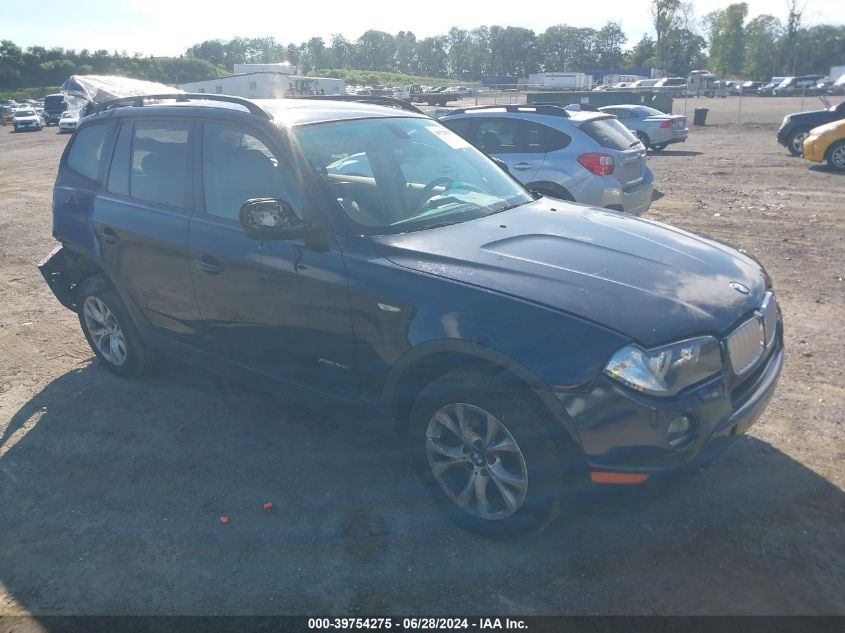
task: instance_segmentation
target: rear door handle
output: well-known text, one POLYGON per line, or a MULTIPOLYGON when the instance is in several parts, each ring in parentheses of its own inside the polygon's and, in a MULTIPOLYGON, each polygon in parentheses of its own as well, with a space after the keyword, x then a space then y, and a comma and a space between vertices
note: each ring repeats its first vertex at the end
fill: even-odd
POLYGON ((517 170, 523 171, 531 169, 533 167, 531 163, 527 162, 518 162, 513 165, 513 168, 517 170))
POLYGON ((216 275, 223 271, 224 267, 213 257, 208 255, 204 255, 194 259, 195 266, 199 269, 207 273, 216 275))
POLYGON ((116 244, 119 242, 119 238, 116 233, 113 229, 109 227, 105 227, 98 232, 102 241, 108 244, 116 244))

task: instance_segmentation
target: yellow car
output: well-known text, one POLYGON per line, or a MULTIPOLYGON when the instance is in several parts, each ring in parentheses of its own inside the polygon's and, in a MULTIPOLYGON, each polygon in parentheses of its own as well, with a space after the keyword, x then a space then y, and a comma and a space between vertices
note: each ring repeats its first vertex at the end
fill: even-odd
POLYGON ((810 132, 803 145, 803 158, 817 162, 826 161, 829 166, 838 171, 845 171, 845 119, 813 128, 810 132))

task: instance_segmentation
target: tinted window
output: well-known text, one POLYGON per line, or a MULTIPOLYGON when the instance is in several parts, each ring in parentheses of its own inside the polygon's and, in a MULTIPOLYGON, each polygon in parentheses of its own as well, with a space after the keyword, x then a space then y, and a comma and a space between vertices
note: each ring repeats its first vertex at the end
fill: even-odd
POLYGON ((145 121, 135 121, 132 142, 130 184, 130 195, 136 199, 178 207, 185 207, 187 187, 189 178, 188 165, 188 148, 189 122, 145 121))
POLYGON ((538 125, 540 131, 543 148, 543 151, 548 152, 556 151, 564 148, 570 144, 571 140, 570 136, 556 129, 543 125, 538 125))
POLYGON ((586 134, 604 148, 616 150, 626 150, 630 148, 639 141, 617 120, 608 118, 588 121, 582 124, 579 129, 586 134))
POLYGON ((105 142, 111 127, 108 123, 84 127, 77 131, 67 157, 67 166, 72 170, 92 180, 102 184, 100 176, 101 170, 100 162, 104 155, 105 142))
POLYGON ((518 119, 504 118, 491 118, 485 117, 479 119, 471 142, 489 154, 514 153, 543 153, 542 132, 544 126, 531 122, 518 119))
POLYGON ((441 120, 441 123, 462 137, 469 140, 470 131, 472 122, 472 119, 466 118, 461 119, 441 120))
POLYGON ((203 126, 203 181, 206 213, 237 221, 242 204, 252 198, 280 198, 292 203, 295 210, 299 211, 301 205, 290 199, 290 192, 296 190, 289 182, 290 174, 263 142, 250 134, 229 126, 207 123, 203 126))
POLYGON ((125 122, 121 127, 113 155, 112 162, 107 187, 108 191, 121 195, 129 195, 129 189, 130 159, 133 126, 131 122, 125 122))

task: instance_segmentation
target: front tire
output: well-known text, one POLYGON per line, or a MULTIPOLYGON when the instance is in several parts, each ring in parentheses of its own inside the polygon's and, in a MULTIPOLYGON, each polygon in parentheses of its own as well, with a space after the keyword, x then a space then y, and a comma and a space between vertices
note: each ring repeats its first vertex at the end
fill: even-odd
POLYGON ((838 141, 829 147, 826 154, 826 161, 829 166, 836 171, 845 172, 845 141, 838 141))
POLYGON ((535 533, 550 523, 558 513, 567 470, 575 468, 574 451, 563 450, 562 442, 554 437, 552 417, 539 408, 512 382, 494 374, 468 375, 453 371, 429 384, 419 396, 412 410, 407 441, 408 454, 424 487, 452 521, 464 528, 483 536, 499 540, 509 540, 535 533))
POLYGON ((102 276, 93 276, 83 281, 77 290, 74 301, 78 307, 78 317, 85 337, 94 353, 105 368, 118 375, 128 377, 140 375, 146 367, 148 355, 142 340, 127 310, 115 289, 102 276))
POLYGON ((801 156, 803 153, 803 145, 804 141, 809 135, 809 130, 803 129, 799 129, 792 133, 787 140, 786 147, 793 156, 801 156))

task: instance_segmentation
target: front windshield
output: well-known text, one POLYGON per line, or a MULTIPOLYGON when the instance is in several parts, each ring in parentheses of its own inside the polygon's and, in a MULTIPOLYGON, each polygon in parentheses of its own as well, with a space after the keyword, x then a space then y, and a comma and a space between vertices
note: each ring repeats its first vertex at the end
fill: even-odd
POLYGON ((432 119, 391 117, 304 125, 295 130, 296 140, 310 163, 324 179, 346 215, 363 234, 392 234, 470 220, 526 203, 532 200, 530 195, 486 156, 463 139, 432 119))
POLYGON ((28 117, 35 116, 35 112, 32 110, 18 110, 15 114, 16 117, 28 117))

